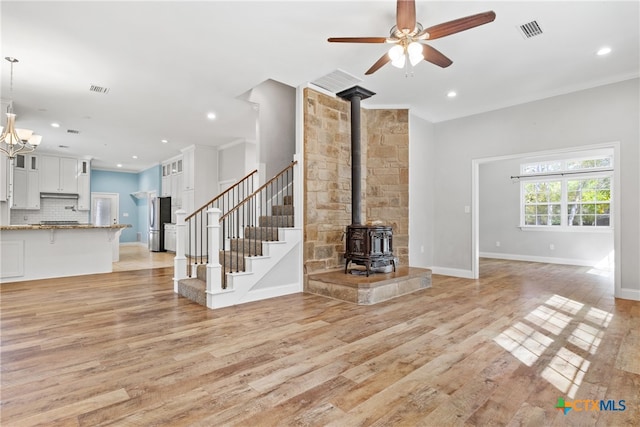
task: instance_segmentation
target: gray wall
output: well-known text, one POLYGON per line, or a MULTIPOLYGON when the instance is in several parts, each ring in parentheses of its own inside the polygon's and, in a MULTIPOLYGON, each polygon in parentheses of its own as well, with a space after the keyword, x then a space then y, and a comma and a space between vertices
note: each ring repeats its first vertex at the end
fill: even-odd
POLYGON ((434 160, 435 156, 434 125, 419 117, 410 114, 409 121, 409 131, 410 135, 409 154, 410 163, 409 174, 409 261, 411 266, 424 268, 433 266, 434 222, 434 206, 432 202, 434 194, 434 188, 433 184, 435 176, 434 160))
POLYGON ((251 90, 249 101, 258 104, 259 108, 258 123, 258 162, 265 166, 265 179, 270 179, 292 162, 295 148, 296 89, 273 80, 266 80, 251 90))
MULTIPOLYGON (((619 166, 621 181, 618 194, 621 200, 620 247, 621 287, 635 297, 640 299, 640 209, 638 200, 640 195, 639 148, 640 113, 639 108, 639 78, 625 81, 463 118, 435 124, 435 184, 433 205, 435 210, 434 221, 434 266, 470 271, 472 267, 472 255, 471 215, 463 210, 471 204, 472 193, 471 160, 500 156, 598 144, 616 141, 620 142, 619 166)), ((421 167, 422 159, 411 157, 411 167, 421 167)), ((423 184, 411 182, 411 186, 423 184)))
POLYGON ((520 182, 512 182, 509 176, 520 175, 520 164, 536 160, 520 158, 516 159, 495 161, 481 164, 479 170, 479 245, 480 255, 501 258, 551 262, 580 265, 596 265, 613 251, 613 231, 524 231, 519 228, 520 216, 520 182), (500 247, 496 246, 496 242, 500 242, 500 247), (554 249, 549 248, 554 244, 554 249))

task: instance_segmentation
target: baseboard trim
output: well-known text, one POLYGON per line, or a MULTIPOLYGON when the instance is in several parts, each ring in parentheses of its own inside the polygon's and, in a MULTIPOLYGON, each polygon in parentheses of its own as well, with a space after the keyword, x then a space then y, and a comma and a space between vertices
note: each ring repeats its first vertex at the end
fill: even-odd
POLYGON ((514 254, 500 253, 480 252, 479 255, 482 258, 502 259, 506 260, 523 261, 545 263, 593 267, 597 265, 600 261, 574 259, 566 258, 546 257, 514 254))
POLYGON ((617 298, 629 300, 640 301, 640 290, 635 289, 621 288, 618 293, 617 291, 615 297, 617 298))

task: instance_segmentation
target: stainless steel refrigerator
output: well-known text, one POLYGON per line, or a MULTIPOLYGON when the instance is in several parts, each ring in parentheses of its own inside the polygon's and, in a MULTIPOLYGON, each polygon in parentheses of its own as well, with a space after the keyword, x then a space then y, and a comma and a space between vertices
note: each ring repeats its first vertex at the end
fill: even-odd
POLYGON ((149 199, 149 250, 156 252, 165 252, 164 235, 164 223, 171 223, 171 197, 154 197, 149 199))

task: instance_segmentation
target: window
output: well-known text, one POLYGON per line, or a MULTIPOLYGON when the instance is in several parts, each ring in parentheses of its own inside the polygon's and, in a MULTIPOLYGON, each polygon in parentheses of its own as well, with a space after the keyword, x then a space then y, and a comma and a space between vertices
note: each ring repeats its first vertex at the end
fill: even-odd
POLYGON ((579 228, 611 228, 612 166, 612 156, 607 156, 594 157, 521 164, 521 227, 579 228))

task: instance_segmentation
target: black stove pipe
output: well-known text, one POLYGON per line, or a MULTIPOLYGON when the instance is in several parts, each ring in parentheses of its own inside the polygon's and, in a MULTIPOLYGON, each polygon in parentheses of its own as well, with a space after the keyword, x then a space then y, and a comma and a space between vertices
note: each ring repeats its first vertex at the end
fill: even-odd
POLYGON ((376 94, 359 86, 355 86, 351 88, 335 94, 339 97, 351 101, 351 177, 352 199, 352 225, 362 225, 361 212, 362 201, 361 195, 361 124, 360 101, 376 94))

